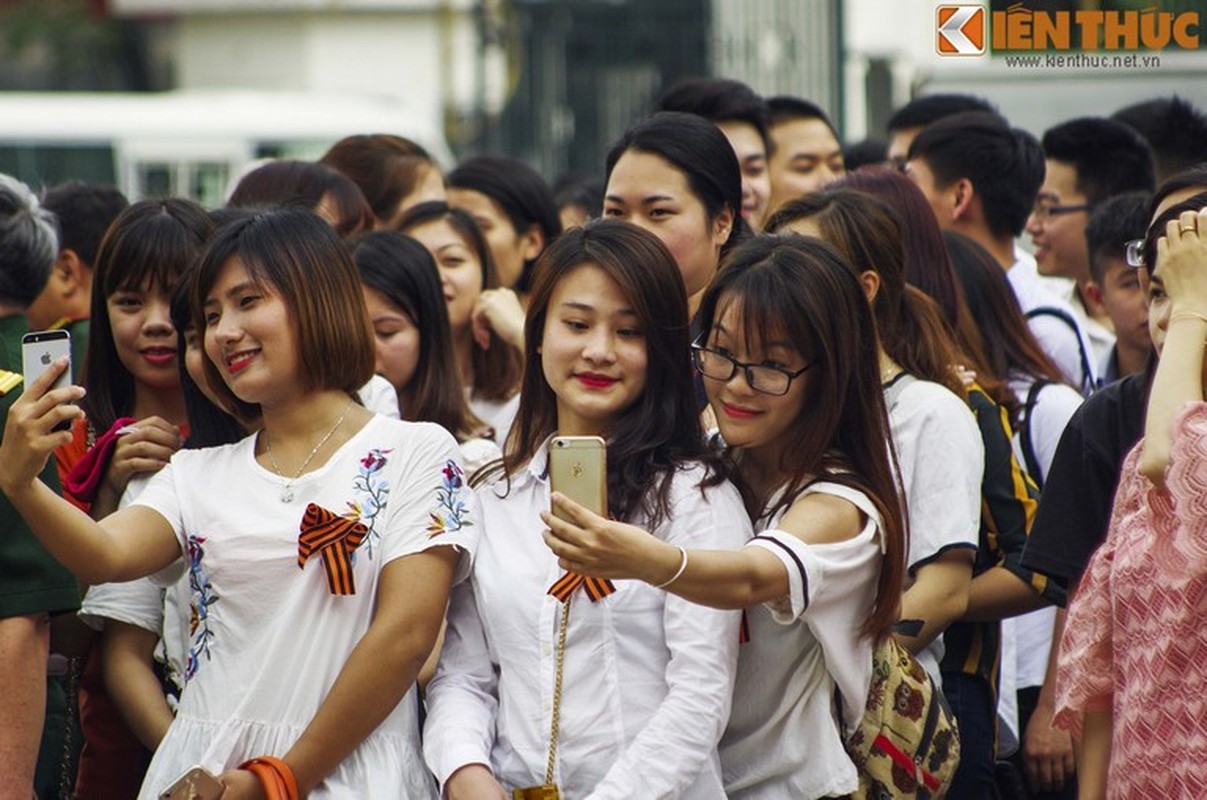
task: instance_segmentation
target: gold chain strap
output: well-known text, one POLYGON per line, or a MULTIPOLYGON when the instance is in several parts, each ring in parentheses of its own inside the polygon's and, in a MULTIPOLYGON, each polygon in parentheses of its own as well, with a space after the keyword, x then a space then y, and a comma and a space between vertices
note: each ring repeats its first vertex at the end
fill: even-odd
POLYGON ((562 694, 565 651, 571 598, 567 598, 563 605, 555 657, 555 678, 549 752, 545 777, 545 785, 554 785, 556 758, 560 725, 560 710, 562 694))

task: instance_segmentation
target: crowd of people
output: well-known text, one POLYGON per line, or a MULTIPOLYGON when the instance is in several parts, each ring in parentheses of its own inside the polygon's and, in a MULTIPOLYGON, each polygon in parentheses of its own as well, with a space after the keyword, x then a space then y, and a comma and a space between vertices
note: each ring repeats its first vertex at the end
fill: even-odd
POLYGON ((888 141, 845 150, 825 111, 801 97, 762 98, 739 81, 709 78, 678 82, 609 149, 600 174, 555 183, 513 158, 475 155, 446 172, 417 144, 387 133, 348 136, 315 162, 270 160, 241 175, 222 209, 174 198, 128 201, 112 188, 70 183, 40 193, 0 175, 0 798, 155 798, 197 766, 222 783, 221 797, 524 799, 921 797, 984 798, 1200 797, 1207 793, 1202 616, 1207 575, 1207 117, 1176 96, 1060 123, 1036 138, 972 95, 920 96, 892 114, 888 141), (884 778, 859 749, 861 719, 877 707, 888 645, 955 727, 940 749, 955 773, 940 777, 918 756, 884 778), (591 509, 550 485, 554 437, 600 437, 606 444, 606 508, 591 509), (24 333, 65 328, 73 351, 37 376, 20 374, 24 333))

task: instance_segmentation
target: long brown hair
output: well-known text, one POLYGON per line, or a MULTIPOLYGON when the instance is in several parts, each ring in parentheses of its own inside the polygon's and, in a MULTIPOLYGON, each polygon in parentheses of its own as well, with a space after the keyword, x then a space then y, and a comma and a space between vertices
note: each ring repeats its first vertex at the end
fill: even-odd
POLYGON ((848 485, 866 494, 882 516, 884 549, 875 601, 861 631, 877 638, 888 634, 898 618, 906 551, 906 527, 891 461, 891 435, 879 373, 879 357, 875 323, 855 272, 835 249, 817 239, 790 235, 757 237, 736 247, 703 298, 697 320, 704 333, 710 336, 716 322, 729 308, 738 311, 746 342, 789 341, 812 365, 807 374, 808 387, 794 424, 787 429, 779 467, 785 488, 776 504, 767 509, 767 498, 755 498, 767 516, 791 504, 812 480, 822 479, 848 485))
POLYGON ((120 417, 133 412, 136 399, 136 387, 133 375, 124 367, 118 357, 108 312, 108 297, 121 290, 139 290, 149 284, 170 298, 204 247, 213 227, 204 209, 194 202, 182 199, 141 200, 122 210, 101 240, 95 264, 91 300, 91 325, 83 374, 84 385, 88 392, 82 405, 94 430, 103 433, 120 417))
MULTIPOLYGON (((1032 332, 1005 275, 990 253, 971 238, 954 231, 945 231, 943 236, 952 257, 952 262, 970 308, 981 329, 986 346, 986 359, 991 374, 1002 381, 1007 381, 1015 374, 1026 376, 1032 380, 1054 383, 1069 383, 1042 348, 1032 332)), ((1000 403, 1008 409, 1012 426, 1019 422, 1022 405, 1012 393, 1012 403, 1000 403)), ((983 381, 978 373, 978 384, 983 381)))
POLYGON ((617 285, 639 319, 647 350, 646 384, 641 397, 619 415, 608 442, 607 479, 609 511, 616 519, 628 520, 641 511, 655 528, 670 515, 670 492, 673 475, 685 462, 703 463, 708 473, 702 487, 720 481, 720 458, 706 446, 695 401, 689 352, 690 340, 686 290, 674 258, 658 238, 637 226, 614 220, 599 220, 565 232, 543 252, 537 263, 525 326, 525 369, 518 411, 504 449, 503 472, 512 477, 532 459, 546 439, 558 429, 557 398, 543 374, 540 351, 551 297, 558 284, 574 270, 587 264, 604 271, 617 285))
POLYGON ((880 285, 872 304, 878 335, 884 351, 905 370, 919 378, 939 383, 964 398, 967 392, 952 367, 962 362, 949 327, 939 318, 936 306, 918 290, 907 291, 904 268, 903 227, 899 217, 888 204, 871 195, 851 189, 826 189, 785 203, 769 222, 768 230, 774 232, 784 229, 794 220, 809 219, 816 224, 825 240, 840 252, 857 275, 870 270, 879 275, 880 285))
POLYGON ((406 386, 396 386, 399 396, 399 408, 402 418, 409 421, 430 421, 442 426, 461 442, 480 435, 486 426, 469 408, 458 372, 447 367, 455 362, 451 332, 438 269, 429 251, 419 242, 403 234, 391 231, 377 231, 361 235, 350 241, 351 251, 363 285, 375 291, 409 319, 417 330, 419 339, 417 363, 412 377, 406 386))
MULTIPOLYGON (((518 348, 506 342, 491 331, 489 349, 484 349, 474 344, 471 357, 474 384, 470 387, 471 397, 492 401, 503 401, 513 397, 520 383, 523 366, 523 357, 518 348)), ((454 230, 479 260, 483 290, 498 288, 500 283, 496 266, 485 238, 470 214, 462 209, 453 208, 443 201, 430 201, 411 206, 398 224, 397 231, 407 233, 420 225, 434 221, 444 221, 454 230)))

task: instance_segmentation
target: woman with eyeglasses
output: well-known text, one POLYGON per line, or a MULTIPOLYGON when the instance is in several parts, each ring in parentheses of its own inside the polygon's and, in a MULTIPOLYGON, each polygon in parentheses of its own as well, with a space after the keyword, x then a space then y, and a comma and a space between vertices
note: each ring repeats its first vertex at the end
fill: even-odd
POLYGON ((904 522, 889 459, 887 414, 880 389, 878 351, 872 316, 852 269, 828 245, 804 238, 766 236, 738 245, 702 301, 698 320, 703 331, 692 350, 757 534, 739 551, 685 549, 660 541, 634 526, 603 519, 557 494, 552 506, 570 522, 545 514, 546 540, 567 569, 603 578, 635 578, 705 606, 746 609, 749 639, 740 649, 732 712, 719 749, 728 798, 814 798, 851 794, 860 788, 860 777, 843 744, 864 710, 872 674, 872 648, 896 623, 904 564, 904 522))

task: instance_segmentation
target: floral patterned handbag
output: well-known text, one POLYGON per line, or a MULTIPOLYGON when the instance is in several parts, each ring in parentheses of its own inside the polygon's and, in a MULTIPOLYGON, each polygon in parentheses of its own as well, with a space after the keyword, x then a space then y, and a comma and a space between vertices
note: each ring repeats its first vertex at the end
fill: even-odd
POLYGON ((882 800, 893 798, 942 798, 949 787, 959 762, 959 739, 955 720, 940 689, 917 660, 889 635, 873 649, 873 673, 864 715, 846 742, 846 748, 860 773, 860 787, 855 797, 882 800))

